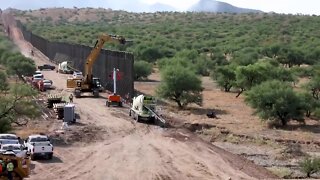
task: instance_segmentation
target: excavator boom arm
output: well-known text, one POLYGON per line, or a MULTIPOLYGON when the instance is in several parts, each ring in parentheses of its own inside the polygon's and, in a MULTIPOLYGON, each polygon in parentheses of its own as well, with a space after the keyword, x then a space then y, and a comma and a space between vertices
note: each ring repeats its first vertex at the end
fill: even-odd
POLYGON ((96 42, 88 57, 87 58, 85 66, 85 71, 84 75, 85 79, 85 83, 88 84, 92 83, 93 74, 92 73, 93 65, 96 60, 98 57, 103 46, 105 42, 114 42, 122 44, 125 44, 126 40, 121 36, 117 36, 105 34, 102 34, 96 42))

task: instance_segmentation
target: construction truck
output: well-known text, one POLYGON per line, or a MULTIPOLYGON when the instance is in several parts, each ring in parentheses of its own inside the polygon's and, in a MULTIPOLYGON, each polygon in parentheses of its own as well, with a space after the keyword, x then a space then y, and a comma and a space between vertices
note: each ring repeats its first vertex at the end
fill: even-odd
POLYGON ((73 72, 73 69, 72 71, 68 65, 68 61, 64 61, 60 63, 59 62, 57 73, 70 74, 74 73, 73 72))
POLYGON ((99 97, 99 92, 101 87, 101 83, 99 78, 93 77, 93 65, 94 63, 98 57, 103 46, 105 42, 116 42, 121 44, 125 44, 127 42, 126 41, 124 37, 105 34, 102 34, 96 42, 95 45, 87 58, 84 71, 84 78, 82 79, 68 79, 67 82, 67 87, 72 89, 74 85, 74 94, 76 98, 80 98, 81 97, 81 93, 85 92, 89 92, 93 93, 94 97, 99 97))
POLYGON ((156 113, 155 110, 156 104, 156 100, 154 97, 150 96, 139 95, 139 96, 133 98, 133 101, 131 109, 129 111, 129 116, 130 116, 138 122, 142 121, 140 120, 149 121, 153 121, 160 118, 156 113))
MULTIPOLYGON (((20 157, 9 155, 4 155, 0 154, 0 160, 4 161, 6 163, 9 159, 14 165, 13 178, 14 180, 19 179, 23 179, 29 176, 30 172, 30 159, 27 157, 20 157)), ((6 172, 5 172, 1 174, 0 175, 0 180, 7 180, 6 172)))
POLYGON ((161 127, 165 127, 169 124, 166 123, 166 120, 161 117, 156 111, 156 100, 155 98, 151 96, 140 95, 138 96, 133 98, 133 101, 131 109, 129 111, 129 116, 130 116, 135 120, 138 122, 140 122, 142 121, 154 123, 160 125, 161 127))
POLYGON ((107 100, 106 102, 106 106, 110 107, 110 105, 115 106, 123 107, 122 106, 122 100, 121 96, 116 93, 117 88, 116 84, 117 78, 117 73, 119 70, 118 68, 117 71, 114 67, 113 72, 113 81, 114 81, 113 83, 114 87, 113 94, 109 95, 107 100))

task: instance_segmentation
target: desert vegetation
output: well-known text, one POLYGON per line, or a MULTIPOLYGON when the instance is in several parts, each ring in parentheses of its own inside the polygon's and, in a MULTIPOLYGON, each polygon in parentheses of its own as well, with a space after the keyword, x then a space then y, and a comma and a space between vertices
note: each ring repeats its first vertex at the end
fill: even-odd
MULTIPOLYGON (((133 52, 136 60, 135 67, 135 79, 145 79, 151 72, 149 62, 157 65, 162 71, 164 83, 166 83, 165 77, 170 81, 166 74, 170 74, 165 66, 175 67, 182 66, 187 68, 183 71, 190 71, 188 75, 193 74, 201 76, 211 76, 225 92, 238 91, 237 97, 247 91, 244 95, 249 105, 256 109, 262 119, 275 119, 280 118, 282 126, 286 124, 281 115, 275 116, 266 116, 268 108, 277 108, 276 104, 264 103, 260 104, 261 112, 256 104, 251 101, 258 88, 254 88, 262 83, 269 88, 273 83, 268 81, 277 79, 284 88, 293 88, 300 78, 307 77, 311 79, 309 83, 297 88, 306 93, 290 92, 295 97, 300 98, 299 113, 293 114, 284 119, 298 119, 302 122, 301 113, 308 116, 319 114, 317 78, 318 60, 320 52, 319 46, 320 42, 315 38, 320 35, 314 30, 320 26, 319 17, 315 16, 268 14, 243 14, 239 15, 233 14, 193 13, 189 12, 183 13, 172 12, 146 13, 141 14, 118 11, 101 11, 92 21, 80 22, 74 16, 78 16, 81 9, 73 9, 74 15, 66 15, 60 14, 58 19, 50 16, 40 18, 25 11, 16 13, 25 23, 26 27, 34 33, 52 41, 75 43, 79 44, 92 45, 97 36, 101 33, 117 34, 122 35, 134 42, 124 46, 120 46, 113 44, 107 44, 106 48, 115 48, 133 52), (309 92, 312 96, 311 101, 306 101, 309 92)), ((162 84, 158 90, 158 94, 177 102, 179 107, 183 107, 177 97, 173 98, 164 92, 165 87, 169 87, 167 82, 166 86, 162 84)), ((201 84, 200 87, 186 87, 186 89, 197 91, 199 101, 201 97, 201 84)), ((285 94, 273 95, 285 98, 285 94)), ((289 115, 291 112, 282 112, 289 115)), ((89 9, 85 14, 90 14, 89 9)))
POLYGON ((26 125, 30 119, 37 117, 39 114, 38 108, 32 98, 38 93, 28 85, 22 83, 23 76, 32 75, 36 69, 33 61, 27 58, 21 54, 16 50, 14 46, 4 35, 0 34, 0 100, 0 134, 11 130, 12 125, 17 125, 19 126, 26 125))
MULTIPOLYGON (((36 16, 30 12, 22 11, 16 13, 30 30, 34 33, 52 41, 67 42, 92 46, 97 36, 101 33, 105 33, 122 35, 134 42, 124 46, 110 44, 104 45, 110 49, 119 49, 133 52, 136 60, 135 67, 135 80, 144 79, 151 73, 150 65, 155 64, 162 71, 164 83, 166 83, 165 77, 170 81, 166 74, 170 74, 165 66, 175 67, 182 66, 187 69, 181 71, 190 71, 188 75, 193 73, 197 76, 211 76, 225 92, 237 92, 237 97, 244 93, 249 105, 256 109, 262 119, 280 119, 283 125, 287 125, 281 115, 275 116, 266 116, 268 108, 277 108, 275 104, 263 103, 259 105, 261 109, 251 101, 258 88, 254 88, 262 83, 270 88, 273 83, 267 81, 278 80, 282 87, 291 89, 304 77, 311 78, 310 82, 302 87, 296 87, 305 93, 294 91, 290 92, 294 97, 299 98, 299 113, 293 114, 284 119, 298 119, 303 122, 300 114, 316 117, 319 111, 317 79, 318 75, 318 60, 320 52, 319 46, 320 42, 317 38, 319 34, 314 29, 320 28, 319 17, 315 16, 271 14, 243 14, 239 15, 219 13, 193 13, 189 12, 183 13, 171 12, 147 13, 130 13, 119 11, 107 11, 99 10, 99 14, 94 17, 92 21, 81 22, 77 18, 83 9, 72 9, 73 15, 61 13, 58 19, 49 15, 42 17, 36 16), (309 97, 310 101, 305 101, 309 97)), ((166 86, 162 84, 158 90, 158 94, 177 102, 179 107, 183 107, 179 99, 165 93, 164 88, 168 86, 168 81, 166 86)), ((201 101, 201 85, 196 87, 186 87, 187 91, 197 91, 197 93, 187 93, 188 95, 197 94, 199 98, 190 98, 196 101, 201 101)), ((274 97, 286 97, 284 93, 270 95, 274 97)), ((90 8, 85 14, 90 14, 90 8)), ((289 115, 291 112, 282 112, 289 115)), ((170 75, 177 78, 180 76, 170 75)))

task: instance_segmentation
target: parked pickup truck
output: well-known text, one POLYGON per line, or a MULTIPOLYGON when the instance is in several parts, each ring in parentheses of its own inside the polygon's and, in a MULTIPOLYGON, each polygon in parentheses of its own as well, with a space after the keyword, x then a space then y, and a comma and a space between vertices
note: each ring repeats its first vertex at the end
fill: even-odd
POLYGON ((1 148, 0 149, 0 154, 3 154, 9 151, 14 152, 12 153, 17 154, 21 153, 22 149, 23 150, 21 145, 19 144, 2 144, 1 148))
POLYGON ((45 69, 54 70, 55 68, 55 66, 49 64, 45 64, 41 66, 38 66, 38 68, 40 71, 45 69))
POLYGON ((27 151, 28 150, 24 150, 22 145, 20 144, 2 144, 1 148, 0 149, 0 154, 10 156, 26 158, 30 155, 27 151))
POLYGON ((0 149, 2 145, 7 144, 20 144, 19 139, 15 134, 0 134, 0 149))
POLYGON ((49 138, 47 136, 43 135, 31 135, 24 141, 24 145, 31 157, 31 160, 35 160, 36 157, 45 157, 48 159, 52 159, 53 155, 53 146, 50 142, 49 138))

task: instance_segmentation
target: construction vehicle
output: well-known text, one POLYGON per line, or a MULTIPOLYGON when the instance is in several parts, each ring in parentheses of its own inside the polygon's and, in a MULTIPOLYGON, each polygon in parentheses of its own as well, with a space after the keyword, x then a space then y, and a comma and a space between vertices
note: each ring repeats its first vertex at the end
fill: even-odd
POLYGON ((87 58, 85 66, 84 74, 84 78, 82 79, 68 79, 67 83, 67 87, 69 88, 75 85, 74 92, 76 98, 77 98, 81 97, 81 93, 84 92, 92 92, 94 96, 95 97, 99 97, 99 93, 101 86, 100 79, 95 77, 93 77, 93 65, 96 60, 98 57, 103 46, 105 42, 116 42, 121 44, 125 44, 126 42, 125 38, 120 36, 110 35, 106 34, 102 34, 96 42, 95 45, 87 58))
POLYGON ((110 107, 110 105, 122 107, 122 101, 121 96, 116 94, 116 90, 117 88, 116 84, 117 78, 117 71, 119 71, 119 69, 116 70, 114 67, 113 72, 114 89, 113 94, 109 95, 107 100, 106 103, 107 106, 110 107))
POLYGON ((48 70, 54 70, 55 68, 55 66, 48 64, 43 64, 45 65, 38 66, 38 69, 41 71, 45 69, 48 70))
POLYGON ((163 127, 166 123, 166 121, 160 116, 156 113, 156 100, 154 97, 150 96, 139 95, 139 96, 133 98, 133 101, 131 109, 129 111, 129 116, 130 116, 138 122, 143 121, 149 121, 154 123, 157 119, 157 121, 162 123, 163 127))
MULTIPOLYGON (((9 160, 14 164, 13 179, 22 179, 28 177, 30 173, 30 161, 29 157, 20 157, 9 155, 4 155, 0 154, 0 160, 2 160, 6 162, 9 160)), ((5 171, 4 173, 0 175, 0 180, 7 180, 7 177, 5 171)))
POLYGON ((30 151, 31 160, 35 160, 36 157, 45 157, 50 160, 52 159, 53 155, 53 146, 50 141, 48 137, 49 136, 44 135, 36 134, 35 135, 31 135, 25 140, 24 145, 24 146, 29 153, 30 151))
POLYGON ((73 69, 72 71, 68 64, 68 61, 64 61, 60 63, 59 62, 57 73, 70 74, 74 73, 73 72, 73 69))

